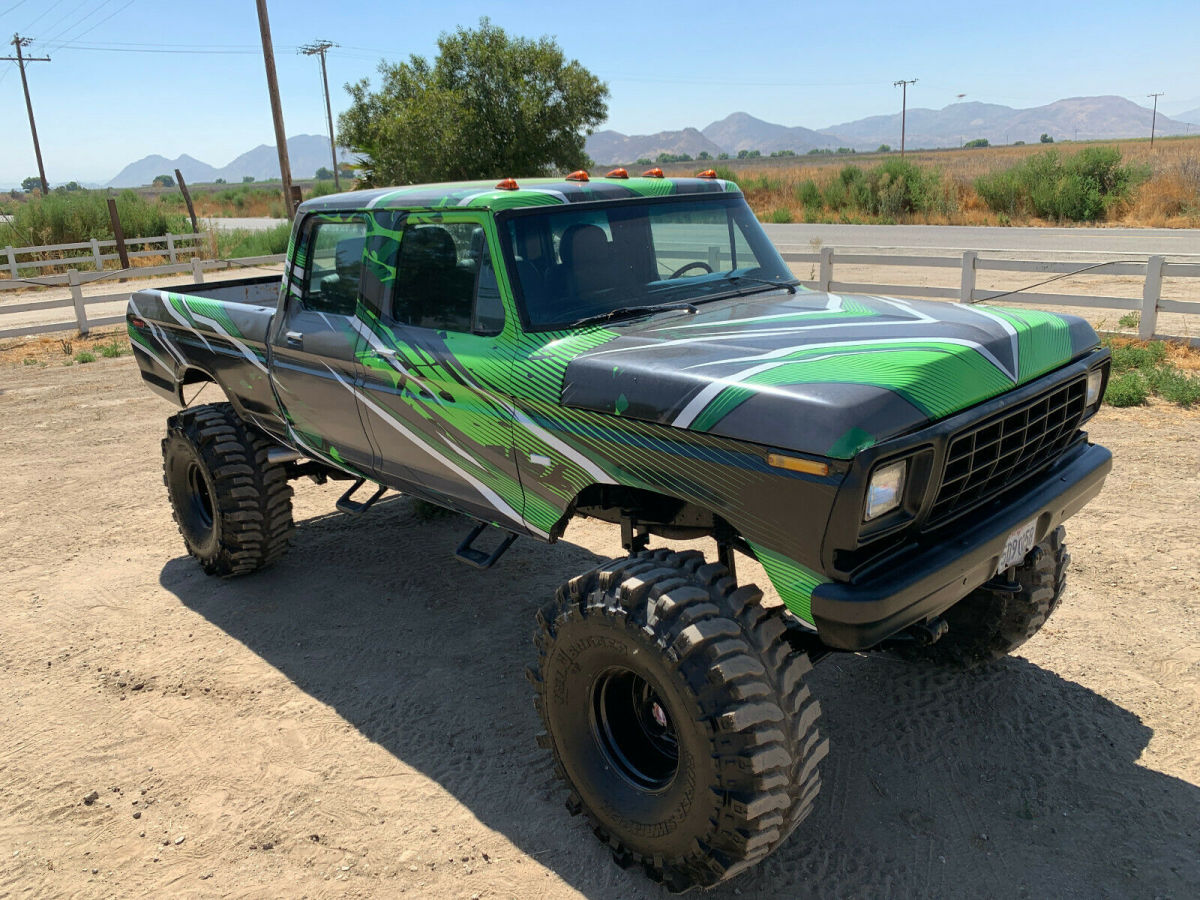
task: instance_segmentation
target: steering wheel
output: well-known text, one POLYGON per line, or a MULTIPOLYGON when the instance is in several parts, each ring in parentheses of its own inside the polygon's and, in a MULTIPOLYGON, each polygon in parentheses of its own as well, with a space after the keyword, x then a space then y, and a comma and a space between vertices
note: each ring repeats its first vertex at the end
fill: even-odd
POLYGON ((683 266, 672 273, 669 277, 669 279, 679 278, 685 273, 694 268, 699 268, 709 275, 714 271, 709 264, 703 261, 693 261, 683 266))

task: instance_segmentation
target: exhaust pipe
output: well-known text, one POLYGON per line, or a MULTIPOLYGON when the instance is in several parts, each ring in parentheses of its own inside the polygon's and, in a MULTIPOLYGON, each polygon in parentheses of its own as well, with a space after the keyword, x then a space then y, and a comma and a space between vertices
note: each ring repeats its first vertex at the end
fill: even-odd
POLYGON ((280 446, 269 449, 267 455, 267 462, 272 465, 285 464, 290 462, 294 462, 302 458, 300 453, 290 448, 280 446))

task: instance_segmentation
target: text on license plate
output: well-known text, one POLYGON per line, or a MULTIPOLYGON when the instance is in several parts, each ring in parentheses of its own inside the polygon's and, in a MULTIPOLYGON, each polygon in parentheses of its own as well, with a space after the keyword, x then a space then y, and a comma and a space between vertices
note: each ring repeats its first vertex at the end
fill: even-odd
POLYGON ((1035 519, 1016 529, 1009 534, 998 563, 997 572, 1002 572, 1013 566, 1018 565, 1033 548, 1036 540, 1036 528, 1037 520, 1035 519))

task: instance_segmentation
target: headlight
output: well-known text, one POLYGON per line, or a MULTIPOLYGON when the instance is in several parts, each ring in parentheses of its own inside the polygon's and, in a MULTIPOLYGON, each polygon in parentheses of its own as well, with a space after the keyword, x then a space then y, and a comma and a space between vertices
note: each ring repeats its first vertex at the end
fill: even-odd
POLYGON ((868 486, 864 520, 870 521, 901 506, 902 497, 908 460, 902 460, 879 468, 872 474, 868 486))
POLYGON ((1089 408, 1099 401, 1101 388, 1103 381, 1103 370, 1099 368, 1089 371, 1087 376, 1085 408, 1089 408))

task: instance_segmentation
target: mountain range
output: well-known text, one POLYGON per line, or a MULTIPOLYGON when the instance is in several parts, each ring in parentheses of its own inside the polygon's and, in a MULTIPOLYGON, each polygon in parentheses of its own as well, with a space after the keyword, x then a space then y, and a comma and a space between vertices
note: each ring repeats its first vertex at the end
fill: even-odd
MULTIPOLYGON (((172 160, 159 155, 150 155, 128 165, 104 186, 111 187, 136 187, 150 184, 157 175, 172 175, 177 167, 189 184, 210 183, 221 177, 230 183, 240 183, 246 175, 258 180, 279 179, 280 170, 276 146, 262 144, 240 155, 223 167, 218 168, 185 154, 172 160)), ((330 150, 328 137, 320 135, 297 135, 287 139, 289 163, 294 178, 311 178, 320 167, 330 168, 330 150)), ((339 148, 339 159, 349 161, 349 155, 343 148, 339 148)))
MULTIPOLYGON (((1044 132, 1057 140, 1103 140, 1149 136, 1152 111, 1120 96, 1065 98, 1042 106, 1023 109, 977 102, 954 103, 939 110, 917 107, 907 110, 906 145, 911 148, 957 147, 966 141, 985 137, 992 144, 1037 143, 1044 132)), ((882 144, 900 146, 901 113, 869 117, 820 129, 774 124, 738 111, 701 129, 693 128, 647 135, 628 135, 609 130, 595 132, 586 140, 587 153, 600 164, 630 163, 640 158, 655 159, 660 153, 717 156, 723 152, 735 157, 740 150, 758 150, 764 155, 789 149, 801 155, 812 150, 847 148, 863 151, 875 150, 882 144)), ((1200 122, 1200 109, 1174 117, 1157 114, 1157 135, 1188 134, 1190 121, 1200 122)))

